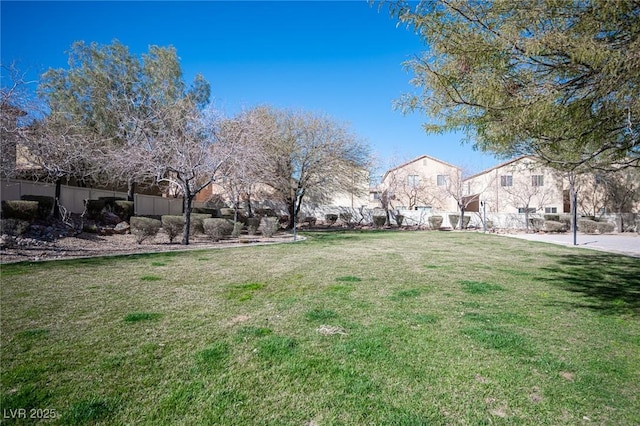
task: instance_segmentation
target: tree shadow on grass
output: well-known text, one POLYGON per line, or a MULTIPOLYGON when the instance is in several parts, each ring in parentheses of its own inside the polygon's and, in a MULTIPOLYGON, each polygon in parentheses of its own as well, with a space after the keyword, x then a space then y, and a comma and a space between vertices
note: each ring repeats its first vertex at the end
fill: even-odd
POLYGON ((557 264, 542 269, 548 274, 547 278, 550 284, 582 296, 579 302, 573 303, 573 307, 584 307, 608 314, 627 314, 640 315, 640 259, 617 255, 602 253, 595 253, 591 254, 573 254, 557 257, 557 264))

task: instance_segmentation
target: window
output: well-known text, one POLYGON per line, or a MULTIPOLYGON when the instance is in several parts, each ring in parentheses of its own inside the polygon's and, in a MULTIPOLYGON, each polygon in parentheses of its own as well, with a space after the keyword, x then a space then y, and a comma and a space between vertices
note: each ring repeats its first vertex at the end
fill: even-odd
POLYGON ((500 176, 500 186, 503 187, 509 187, 513 186, 513 179, 512 175, 502 175, 504 176, 500 176))
POLYGON ((437 175, 437 186, 444 186, 448 184, 448 175, 437 175))
POLYGON ((414 187, 418 186, 419 182, 419 176, 417 175, 408 175, 407 178, 407 185, 410 187, 414 187))
POLYGON ((379 200, 381 197, 380 193, 378 192, 374 192, 372 193, 373 195, 373 199, 375 200, 379 200))
POLYGON ((557 208, 555 207, 545 207, 545 213, 548 214, 553 214, 557 213, 557 208))
POLYGON ((520 207, 522 208, 518 208, 518 213, 522 213, 520 214, 527 213, 536 213, 537 209, 535 208, 528 208, 520 207))
POLYGON ((539 187, 544 186, 544 176, 542 175, 532 175, 532 186, 537 187, 539 187))

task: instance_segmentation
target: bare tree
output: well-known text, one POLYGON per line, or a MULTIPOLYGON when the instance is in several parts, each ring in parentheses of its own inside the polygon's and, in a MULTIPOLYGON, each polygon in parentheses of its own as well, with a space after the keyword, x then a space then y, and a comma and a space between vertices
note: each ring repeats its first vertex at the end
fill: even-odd
POLYGON ((164 102, 149 108, 147 116, 143 118, 139 115, 130 116, 132 121, 127 125, 136 130, 136 138, 131 138, 126 150, 114 152, 110 162, 118 165, 123 174, 128 174, 130 170, 135 170, 142 175, 160 184, 165 183, 178 189, 183 198, 183 207, 184 223, 182 244, 189 245, 191 212, 194 198, 203 189, 216 180, 222 167, 230 156, 233 149, 233 145, 221 143, 218 139, 219 119, 215 114, 203 114, 189 97, 169 102, 164 102))
POLYGON ((233 154, 226 163, 224 167, 224 179, 218 182, 230 199, 235 211, 237 221, 237 214, 242 202, 246 203, 248 216, 253 217, 252 201, 257 189, 263 182, 263 174, 261 169, 265 155, 263 150, 266 145, 262 142, 272 136, 275 132, 271 118, 261 106, 238 114, 235 118, 223 121, 220 127, 219 138, 229 145, 235 146, 233 154))
POLYGON ((1 153, 0 176, 5 177, 14 177, 17 171, 16 166, 17 150, 24 136, 23 127, 33 120, 33 111, 38 109, 36 99, 29 92, 28 86, 30 82, 25 79, 26 73, 22 72, 15 63, 0 65, 0 71, 2 75, 2 85, 0 89, 0 149, 1 153))
POLYGON ((286 204, 289 215, 289 228, 293 227, 304 199, 309 199, 319 203, 327 200, 337 192, 357 194, 367 188, 366 173, 361 173, 369 167, 369 149, 344 125, 338 123, 327 117, 307 112, 295 112, 281 111, 266 107, 264 111, 270 118, 273 133, 261 140, 264 156, 260 164, 262 180, 272 188, 276 197, 286 204))

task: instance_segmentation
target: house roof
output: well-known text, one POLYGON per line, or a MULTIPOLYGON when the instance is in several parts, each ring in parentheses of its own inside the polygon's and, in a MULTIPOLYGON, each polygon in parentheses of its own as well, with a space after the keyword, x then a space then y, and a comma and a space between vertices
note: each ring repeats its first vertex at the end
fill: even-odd
POLYGON ((483 175, 493 171, 509 165, 517 162, 521 160, 526 159, 536 160, 536 158, 530 155, 524 155, 509 160, 493 167, 480 172, 466 178, 464 179, 467 180, 472 179, 483 175))
POLYGON ((423 155, 418 157, 390 169, 385 172, 382 179, 384 181, 389 173, 394 171, 405 167, 415 162, 425 159, 429 159, 440 163, 447 166, 459 169, 459 167, 445 162, 436 158, 427 155, 423 155))

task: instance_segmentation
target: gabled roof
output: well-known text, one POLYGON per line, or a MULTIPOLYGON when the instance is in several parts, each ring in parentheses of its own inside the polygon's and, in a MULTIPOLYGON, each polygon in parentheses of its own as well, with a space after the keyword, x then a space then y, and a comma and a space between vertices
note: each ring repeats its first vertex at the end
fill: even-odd
POLYGON ((536 161, 538 160, 530 155, 524 155, 512 159, 480 172, 473 175, 465 178, 464 180, 469 180, 496 170, 525 159, 530 159, 536 161))
POLYGON ((390 169, 386 171, 381 180, 384 181, 389 173, 403 168, 411 164, 424 159, 429 159, 438 162, 442 164, 456 169, 460 169, 459 167, 455 166, 433 157, 426 155, 421 156, 413 159, 409 161, 397 166, 390 169))

